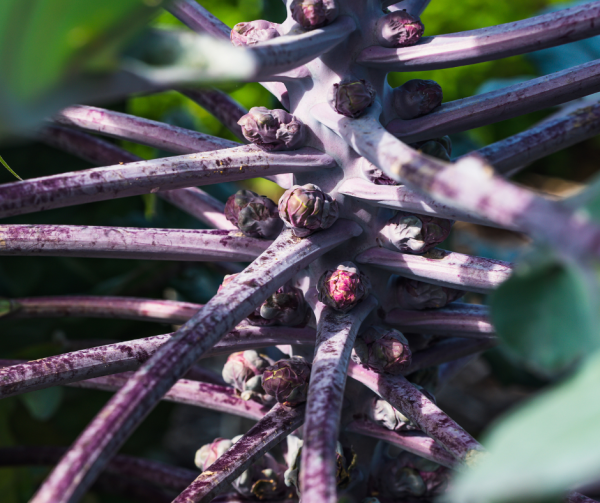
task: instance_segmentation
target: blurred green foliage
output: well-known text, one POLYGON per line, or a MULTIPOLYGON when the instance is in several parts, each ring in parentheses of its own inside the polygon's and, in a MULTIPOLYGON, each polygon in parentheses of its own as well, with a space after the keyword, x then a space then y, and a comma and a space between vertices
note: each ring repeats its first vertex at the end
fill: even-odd
MULTIPOLYGON (((122 295, 162 298, 166 295, 187 301, 204 303, 214 295, 225 273, 218 265, 189 263, 63 258, 3 257, 0 263, 0 297, 79 294, 122 295)), ((0 445, 69 445, 111 396, 104 392, 66 388, 60 392, 40 393, 0 401, 0 445)), ((34 359, 64 351, 64 340, 128 340, 172 331, 170 326, 122 320, 61 319, 18 320, 0 320, 1 333, 0 344, 2 358, 34 359)), ((147 227, 202 228, 196 220, 158 198, 133 197, 5 219, 6 223, 42 223, 147 227)), ((542 9, 561 3, 555 0, 527 0, 491 3, 484 0, 433 0, 423 17, 427 35, 463 31, 530 17, 542 9)), ((388 79, 394 87, 411 78, 432 78, 443 86, 446 101, 467 97, 502 79, 519 79, 542 74, 534 59, 522 56, 465 67, 414 74, 394 74, 388 79)), ((153 95, 133 97, 125 102, 109 104, 110 108, 235 140, 232 134, 206 111, 174 90, 153 95)), ((1 155, 24 179, 89 168, 87 163, 38 143, 30 143, 2 149, 1 155)), ((597 140, 591 140, 534 164, 528 171, 578 181, 584 180, 596 172, 600 145, 597 140)), ((178 463, 182 463, 164 444, 174 406, 163 402, 146 420, 124 447, 122 452, 178 463)), ((229 26, 254 19, 283 20, 285 13, 281 0, 203 0, 202 4, 229 26)), ((47 472, 43 468, 20 468, 15 470, 0 469, 0 498, 3 503, 26 502, 47 472)), ((483 128, 453 138, 458 149, 474 148, 522 131, 550 112, 545 111, 483 128)), ((226 87, 229 94, 247 108, 254 106, 279 107, 275 99, 257 83, 226 87)), ((529 378, 509 369, 508 359, 493 369, 506 384, 529 378)), ((269 182, 259 179, 245 184, 253 190, 276 198, 279 190, 269 182)), ((204 188, 223 201, 239 188, 236 183, 204 188)), ((124 142, 126 148, 145 158, 168 155, 155 149, 124 142)), ((91 493, 85 503, 124 503, 131 500, 91 493)), ((180 25, 174 17, 165 12, 153 22, 157 25, 180 25)), ((0 182, 13 182, 12 175, 2 168, 0 182)), ((193 468, 193 459, 182 461, 193 468)))

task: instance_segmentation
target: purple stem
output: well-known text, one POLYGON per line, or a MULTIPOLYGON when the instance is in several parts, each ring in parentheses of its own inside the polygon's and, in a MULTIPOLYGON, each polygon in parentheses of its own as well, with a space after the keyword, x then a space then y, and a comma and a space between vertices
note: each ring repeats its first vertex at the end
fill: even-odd
POLYGON ((471 212, 461 210, 454 207, 433 200, 401 185, 397 186, 389 185, 376 185, 362 178, 350 178, 343 182, 339 189, 340 193, 354 197, 377 206, 414 213, 434 216, 452 220, 456 220, 494 227, 502 227, 497 224, 471 212))
POLYGON ((267 249, 271 241, 247 237, 238 232, 218 230, 159 229, 139 228, 82 226, 36 225, 12 225, 0 225, 0 256, 60 256, 137 259, 192 261, 251 261, 267 249))
POLYGON ((600 59, 581 65, 487 93, 477 95, 443 104, 433 112, 420 118, 410 120, 394 119, 385 126, 388 131, 406 143, 410 143, 456 133, 505 120, 567 102, 600 91, 600 59))
POLYGON ((413 16, 420 17, 424 11, 431 1, 432 0, 404 0, 400 2, 395 2, 395 0, 384 0, 383 7, 387 6, 389 11, 393 12, 399 10, 405 10, 413 16))
POLYGON ((111 399, 82 434, 41 487, 30 503, 64 503, 76 501, 97 476, 108 460, 170 388, 192 365, 200 356, 213 346, 229 331, 278 288, 318 257, 352 237, 360 234, 362 230, 358 224, 339 219, 331 228, 304 239, 297 239, 289 230, 285 230, 262 255, 224 287, 136 372, 123 388, 111 399))
POLYGON ((64 109, 53 118, 56 122, 63 125, 77 128, 111 137, 135 142, 171 152, 175 154, 184 154, 233 148, 240 145, 236 142, 156 121, 96 107, 80 105, 75 105, 64 109))
POLYGON ((257 147, 249 145, 230 149, 153 160, 79 171, 0 185, 0 217, 4 217, 79 204, 191 186, 219 183, 275 174, 295 172, 307 172, 335 166, 335 161, 329 156, 311 148, 305 148, 289 152, 267 153, 257 147))
POLYGON ((469 156, 454 164, 445 163, 419 153, 394 137, 383 128, 376 118, 381 112, 381 106, 375 103, 366 115, 358 119, 352 119, 338 115, 328 104, 324 103, 311 108, 312 113, 318 120, 338 134, 360 155, 366 158, 390 177, 441 202, 470 211, 501 226, 516 228, 551 246, 565 254, 577 258, 600 255, 600 228, 585 217, 559 203, 543 198, 532 191, 514 184, 494 173, 493 168, 478 156, 469 156), (546 224, 552 220, 552 227, 546 224))
POLYGON ((556 46, 591 37, 600 33, 600 25, 596 22, 600 14, 600 2, 596 1, 515 22, 475 30, 432 37, 423 37, 416 46, 394 49, 372 46, 362 51, 357 60, 359 64, 388 71, 419 71, 449 68, 504 58, 556 46))
POLYGON ((459 461, 469 464, 477 454, 483 450, 481 445, 440 409, 433 402, 417 389, 402 376, 395 376, 387 374, 378 374, 359 365, 351 362, 349 368, 349 376, 359 381, 387 401, 394 407, 400 411, 424 432, 436 441, 459 461))
MULTIPOLYGON (((116 455, 107 465, 105 472, 109 474, 123 476, 144 482, 152 485, 175 490, 181 490, 197 477, 197 472, 183 468, 171 466, 155 461, 123 455, 116 455)), ((63 447, 36 446, 21 446, 17 447, 0 447, 0 466, 43 466, 56 464, 68 448, 63 447)))
POLYGON ((347 314, 337 312, 319 303, 317 310, 317 333, 315 353, 311 373, 307 399, 306 420, 303 430, 304 445, 302 451, 300 478, 300 484, 303 501, 329 503, 337 503, 336 462, 336 447, 339 431, 343 399, 350 356, 360 327, 364 320, 378 304, 376 297, 370 296, 347 314))
POLYGON ((571 492, 565 497, 564 502, 567 503, 597 503, 597 500, 594 500, 582 494, 575 492, 571 492))
POLYGON ((231 482, 244 472, 254 461, 262 456, 296 429, 301 426, 304 420, 305 410, 304 404, 293 408, 278 403, 255 425, 240 439, 201 474, 172 503, 209 503, 215 495, 227 488, 227 484, 231 482))
MULTIPOLYGON (((81 131, 57 125, 46 126, 41 132, 40 139, 49 145, 68 152, 98 166, 115 165, 117 164, 142 161, 141 158, 109 142, 81 131)), ((158 196, 168 201, 207 224, 218 229, 234 230, 237 228, 224 217, 224 204, 207 193, 195 187, 190 187, 168 191, 156 192, 158 196)))
POLYGON ((450 468, 456 468, 458 464, 455 458, 451 455, 431 438, 420 432, 397 432, 391 431, 366 419, 356 419, 349 424, 346 428, 347 431, 364 435, 382 440, 429 460, 450 468))
MULTIPOLYGON (((243 106, 238 103, 225 93, 216 89, 182 89, 178 91, 195 102, 215 117, 241 141, 248 144, 248 140, 243 136, 241 126, 238 125, 238 120, 248 112, 243 106)), ((194 3, 199 6, 195 1, 194 3)))
POLYGON ((532 162, 588 139, 600 134, 600 104, 580 108, 566 115, 553 118, 525 131, 480 149, 477 153, 493 166, 495 170, 507 176, 511 176, 532 162))
POLYGON ((488 293, 496 288, 510 277, 512 270, 512 264, 502 261, 473 256, 437 249, 432 250, 425 255, 415 255, 374 247, 358 255, 355 259, 357 263, 370 264, 409 278, 417 279, 426 282, 473 292, 488 293))

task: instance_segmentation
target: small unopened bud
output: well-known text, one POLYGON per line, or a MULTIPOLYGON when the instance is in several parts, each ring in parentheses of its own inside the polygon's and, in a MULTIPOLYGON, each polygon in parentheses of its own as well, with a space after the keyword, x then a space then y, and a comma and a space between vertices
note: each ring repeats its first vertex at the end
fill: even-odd
POLYGON ((263 303, 260 307, 260 316, 264 319, 269 320, 279 325, 286 326, 297 326, 303 323, 306 317, 307 307, 302 291, 289 285, 285 285, 280 288, 263 303))
POLYGON ((371 285, 369 279, 359 271, 355 264, 351 262, 345 262, 337 266, 337 270, 329 270, 323 273, 318 282, 318 297, 320 301, 338 311, 347 312, 355 306, 367 296, 371 289, 371 285))
POLYGON ((303 146, 305 131, 303 124, 292 115, 285 111, 280 109, 270 110, 265 107, 254 107, 237 122, 242 128, 242 133, 247 140, 267 151, 286 150, 292 150, 303 146))
POLYGON ((407 82, 393 91, 393 108, 401 119, 408 120, 416 118, 427 114, 431 112, 441 104, 443 99, 443 94, 441 86, 436 81, 428 80, 415 79, 407 82))
POLYGON ((324 26, 332 22, 338 15, 339 10, 337 6, 337 0, 293 0, 290 7, 292 18, 306 30, 310 30, 324 26))
POLYGON ((283 194, 279 201, 279 215, 287 227, 292 229, 294 234, 299 237, 305 237, 313 233, 318 230, 329 228, 337 219, 339 214, 338 203, 328 194, 323 192, 318 186, 312 184, 308 184, 303 186, 294 185, 283 194))
POLYGON ((262 383, 265 393, 276 398, 277 402, 281 403, 287 406, 296 406, 306 401, 311 369, 311 365, 305 361, 302 357, 296 356, 289 359, 281 360, 263 370, 262 383))
POLYGON ((347 117, 356 118, 361 116, 367 108, 373 104, 376 94, 375 90, 369 82, 361 79, 348 80, 349 79, 333 85, 329 98, 330 103, 333 109, 338 113, 347 117))
POLYGON ((364 177, 372 183, 376 185, 399 185, 399 183, 389 177, 381 170, 364 158, 360 160, 361 171, 364 177))
POLYGON ((453 221, 430 216, 412 214, 403 212, 400 212, 394 216, 382 230, 382 234, 388 238, 390 243, 396 248, 404 253, 422 254, 441 243, 448 237, 452 227, 453 221))
POLYGON ((265 196, 261 196, 249 190, 241 190, 229 197, 225 206, 225 215, 228 220, 235 225, 245 234, 251 237, 270 239, 275 238, 280 232, 283 227, 283 223, 279 216, 277 206, 273 201, 265 196))
POLYGON ((201 471, 205 471, 211 465, 234 444, 230 439, 217 438, 212 442, 201 447, 196 453, 194 463, 201 471))
POLYGON ((249 22, 244 22, 236 24, 231 31, 230 38, 234 46, 249 46, 281 36, 277 27, 279 25, 263 20, 256 20, 249 22))
POLYGON ((397 300, 401 308, 419 310, 441 308, 457 300, 464 295, 464 291, 454 289, 431 284, 411 279, 403 278, 394 278, 397 300))
POLYGON ((406 431, 417 430, 418 428, 410 422, 410 420, 386 401, 381 399, 375 398, 368 412, 369 418, 374 422, 392 431, 406 431))
POLYGON ((262 391, 260 374, 269 366, 270 362, 253 350, 245 350, 247 351, 233 353, 229 356, 223 368, 222 375, 225 382, 231 385, 240 392, 248 391, 261 393, 262 391))
POLYGON ((392 48, 397 48, 411 46, 419 42, 424 32, 424 25, 418 17, 414 17, 403 10, 398 10, 385 15, 377 23, 376 31, 379 44, 383 47, 392 48))
MULTIPOLYGON (((286 492, 286 488, 283 477, 285 467, 279 464, 271 454, 267 453, 262 457, 253 462, 251 466, 232 482, 232 486, 238 493, 247 498, 262 500, 269 500, 278 499, 286 492)), ((233 439, 234 443, 242 436, 233 439)))
POLYGON ((400 373, 410 366, 412 359, 411 351, 409 347, 408 342, 400 331, 379 326, 372 326, 357 338, 353 352, 353 360, 378 373, 384 373, 396 375, 400 373))

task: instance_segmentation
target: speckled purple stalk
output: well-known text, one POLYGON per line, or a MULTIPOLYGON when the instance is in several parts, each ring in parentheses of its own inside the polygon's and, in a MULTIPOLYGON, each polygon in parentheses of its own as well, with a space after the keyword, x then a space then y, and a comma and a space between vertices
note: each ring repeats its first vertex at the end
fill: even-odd
POLYGON ((53 118, 56 122, 63 125, 80 128, 92 132, 119 139, 127 140, 157 148, 176 154, 185 154, 231 148, 239 146, 236 142, 160 122, 100 108, 80 105, 76 105, 64 109, 53 118))
POLYGON ((331 228, 304 239, 299 239, 286 229, 271 246, 247 268, 226 285, 154 355, 144 364, 119 392, 115 395, 81 435, 39 490, 31 503, 63 503, 76 501, 97 476, 111 456, 170 388, 191 366, 199 357, 214 345, 230 330, 278 288, 318 257, 352 237, 362 233, 360 225, 339 219, 331 228))
POLYGON ((351 362, 349 368, 349 376, 357 380, 386 400, 394 407, 400 411, 424 432, 437 442, 460 462, 468 464, 483 449, 481 445, 429 399, 402 376, 394 376, 387 374, 378 374, 359 365, 351 362))
MULTIPOLYGON (((172 466, 151 460, 124 455, 116 455, 106 467, 106 473, 123 476, 145 482, 151 485, 176 490, 181 490, 197 477, 197 472, 184 468, 172 466)), ((66 451, 66 447, 42 446, 21 446, 17 447, 0 447, 0 466, 37 466, 54 465, 66 451)))
POLYGON ((408 375, 413 372, 429 367, 440 365, 445 363, 490 349, 498 345, 499 341, 494 337, 476 339, 452 338, 442 340, 423 350, 417 352, 413 354, 411 365, 401 374, 408 375))
POLYGON ((421 195, 405 186, 381 185, 375 185, 363 178, 351 178, 344 181, 339 189, 340 193, 359 199, 372 205, 402 211, 433 216, 494 227, 502 227, 517 230, 513 225, 503 226, 468 211, 464 211, 421 195))
POLYGON ((388 8, 391 12, 399 10, 405 10, 413 16, 419 17, 427 7, 431 0, 404 0, 400 2, 394 2, 394 0, 387 0, 382 2, 384 6, 389 5, 388 8))
POLYGON ((597 500, 594 500, 582 494, 575 492, 571 492, 565 497, 564 502, 567 503, 597 503, 597 500))
POLYGON ((306 172, 337 166, 330 156, 309 147, 289 152, 268 153, 254 146, 249 145, 235 148, 153 160, 79 171, 0 185, 0 218, 4 217, 91 202, 198 185, 205 185, 292 172, 306 172))
POLYGON ((346 431, 368 436, 382 440, 399 447, 412 453, 435 462, 441 465, 451 468, 457 467, 457 460, 431 438, 420 432, 397 432, 391 431, 366 419, 356 419, 346 427, 346 431))
POLYGON ((244 107, 231 98, 228 94, 216 89, 180 89, 179 92, 192 100, 211 114, 216 118, 239 139, 244 143, 248 143, 248 140, 243 136, 241 127, 237 121, 248 112, 244 107))
POLYGON ((267 249, 271 241, 248 237, 238 232, 223 230, 189 230, 109 227, 41 225, 0 225, 0 256, 59 256, 136 259, 194 261, 251 261, 267 249))
POLYGON ((512 272, 512 264, 507 262, 462 254, 438 249, 433 249, 423 256, 397 252, 383 248, 372 248, 360 254, 355 259, 357 263, 370 264, 387 270, 399 275, 443 286, 451 287, 473 292, 488 293, 508 279, 512 272))
POLYGON ((566 115, 551 119, 523 132, 482 148, 476 152, 493 166, 495 170, 507 176, 511 176, 532 162, 600 134, 600 103, 578 109, 566 115))
POLYGON ((600 24, 596 22, 600 14, 600 2, 597 1, 520 21, 476 30, 432 37, 423 37, 417 46, 398 49, 389 49, 375 46, 366 48, 359 56, 358 63, 362 65, 389 71, 421 71, 456 67, 518 55, 591 37, 600 33, 600 24))
MULTIPOLYGON (((419 118, 410 120, 394 119, 385 126, 388 131, 406 143, 410 143, 457 133, 508 119, 561 104, 600 91, 600 61, 596 60, 582 65, 483 94, 477 95, 443 104, 431 113, 419 118)), ((596 10, 600 12, 600 1, 596 10)))
POLYGON ((429 333, 437 335, 462 337, 485 338, 494 335, 495 331, 489 319, 489 310, 487 306, 455 302, 441 309, 419 311, 395 309, 387 313, 385 317, 385 323, 406 332, 429 333))
POLYGON ((292 408, 278 403, 250 430, 201 474, 197 477, 195 481, 174 500, 173 503, 209 503, 215 495, 226 489, 228 483, 234 480, 256 460, 280 442, 302 424, 304 420, 305 409, 304 405, 292 408))
POLYGON ((172 2, 168 9, 174 16, 191 29, 199 33, 207 33, 217 38, 228 39, 230 35, 230 28, 204 8, 194 0, 179 0, 172 2))
POLYGON ((381 110, 381 106, 374 104, 366 115, 358 119, 340 117, 326 104, 320 104, 310 109, 313 116, 345 140, 359 155, 363 156, 389 176, 415 190, 439 201, 474 213, 504 227, 512 227, 528 234, 561 252, 576 258, 600 256, 600 227, 592 223, 584 216, 558 203, 544 198, 527 189, 511 183, 495 173, 492 167, 486 164, 482 158, 471 156, 453 164, 444 163, 436 159, 422 155, 397 139, 384 129, 376 118, 381 110), (552 220, 552 227, 546 224, 552 220))
POLYGON ((303 500, 308 502, 337 503, 336 464, 336 445, 339 432, 343 398, 351 352, 358 332, 363 321, 379 303, 374 296, 369 296, 349 312, 345 314, 319 304, 317 308, 317 333, 315 353, 312 366, 307 399, 306 419, 303 431, 303 444, 300 475, 300 487, 303 500))
MULTIPOLYGON (((102 166, 141 161, 142 159, 112 143, 78 130, 58 125, 49 125, 42 130, 39 136, 42 141, 51 146, 68 152, 98 166, 102 166)), ((237 228, 224 217, 224 204, 207 193, 195 187, 156 192, 158 196, 168 201, 207 224, 218 229, 234 230, 237 228)), ((275 178, 283 175, 274 175, 275 178)))

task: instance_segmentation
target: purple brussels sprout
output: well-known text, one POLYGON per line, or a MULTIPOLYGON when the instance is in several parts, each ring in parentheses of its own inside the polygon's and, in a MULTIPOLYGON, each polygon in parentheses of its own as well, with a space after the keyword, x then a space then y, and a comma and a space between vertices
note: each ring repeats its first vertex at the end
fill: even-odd
POLYGON ((305 128, 303 124, 292 115, 285 111, 280 109, 270 110, 265 107, 252 107, 250 111, 239 120, 238 125, 242 126, 242 132, 245 138, 252 143, 267 151, 290 150, 296 149, 302 147, 305 139, 305 128))
POLYGON ((345 262, 337 266, 337 270, 329 270, 323 273, 318 282, 317 288, 319 301, 329 306, 338 311, 347 312, 355 306, 367 296, 371 289, 371 285, 369 279, 359 271, 355 264, 351 262, 345 262))
MULTIPOLYGON (((232 482, 232 487, 241 495, 248 499, 269 500, 278 499, 283 496, 287 490, 284 479, 285 466, 279 464, 271 454, 267 453, 262 457, 253 462, 248 469, 232 482)), ((237 442, 243 435, 232 438, 233 443, 237 442)))
POLYGON ((418 428, 405 416, 385 400, 377 398, 374 398, 372 403, 368 411, 369 418, 374 422, 392 431, 405 431, 418 430, 418 428))
POLYGON ((283 227, 283 223, 279 216, 276 204, 272 200, 265 196, 261 196, 249 190, 241 190, 228 198, 224 212, 227 219, 241 230, 245 234, 251 237, 269 239, 274 239, 280 232, 283 227))
POLYGON ((360 165, 361 171, 364 177, 372 183, 376 185, 399 185, 399 183, 389 177, 381 170, 374 165, 365 158, 361 158, 360 165))
POLYGON ((419 254, 423 254, 436 246, 445 240, 448 236, 452 227, 453 221, 436 217, 421 215, 417 215, 404 212, 397 212, 399 213, 389 220, 387 225, 383 228, 382 233, 395 248, 404 253, 419 254))
POLYGON ((353 360, 378 373, 384 373, 396 375, 402 373, 405 369, 409 367, 412 361, 412 355, 409 347, 408 342, 401 332, 394 329, 377 326, 372 326, 357 338, 352 355, 353 360))
POLYGON ((337 219, 339 214, 338 203, 328 194, 323 192, 318 186, 312 184, 308 184, 303 186, 294 185, 283 194, 279 201, 279 214, 287 228, 291 228, 294 234, 298 237, 305 237, 313 233, 318 230, 329 228, 337 219))
POLYGON ((249 22, 244 22, 236 24, 231 31, 230 38, 234 46, 245 46, 254 45, 280 36, 277 24, 263 20, 257 20, 249 22))
POLYGON ((305 322, 307 313, 307 305, 303 293, 300 289, 287 285, 281 287, 260 306, 260 315, 263 319, 272 321, 275 324, 283 326, 297 326, 301 325, 305 322))
POLYGON ((431 284, 412 279, 397 277, 392 277, 391 280, 394 284, 397 300, 401 308, 406 309, 422 310, 427 309, 435 309, 443 307, 459 299, 464 295, 464 291, 454 289, 431 284))
POLYGON ((295 356, 289 359, 280 360, 273 365, 264 369, 262 376, 262 385, 266 394, 274 397, 278 402, 291 407, 298 405, 306 401, 311 370, 311 365, 299 356, 295 356))
POLYGON ((194 463, 201 471, 205 471, 209 467, 224 453, 234 444, 230 439, 218 438, 212 442, 201 447, 196 453, 194 463))
POLYGON ((437 82, 430 80, 415 79, 407 82, 401 86, 394 89, 393 94, 393 106, 395 111, 401 119, 408 120, 413 119, 428 114, 441 105, 443 98, 443 92, 441 87, 437 82))
POLYGON ((411 46, 417 44, 423 35, 424 31, 424 26, 420 19, 411 15, 403 10, 398 10, 387 14, 378 20, 376 27, 377 40, 382 47, 393 48, 397 48, 411 46))
POLYGON ((356 118, 361 116, 367 108, 371 106, 375 100, 376 92, 370 83, 361 79, 347 79, 333 85, 330 92, 329 101, 333 109, 338 113, 347 117, 356 118))
POLYGON ((293 0, 290 6, 291 14, 293 19, 306 30, 310 30, 324 26, 332 22, 338 15, 339 10, 337 4, 337 0, 293 0))
POLYGON ((248 400, 264 393, 261 376, 264 370, 272 363, 252 349, 247 351, 233 353, 229 356, 223 368, 222 375, 225 382, 233 386, 240 394, 242 398, 248 400))

